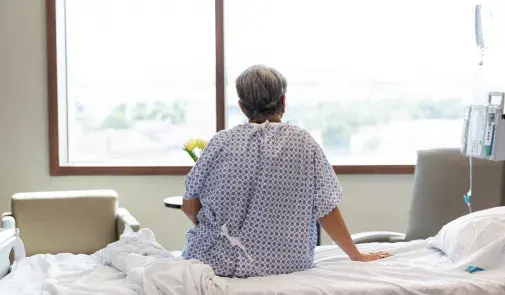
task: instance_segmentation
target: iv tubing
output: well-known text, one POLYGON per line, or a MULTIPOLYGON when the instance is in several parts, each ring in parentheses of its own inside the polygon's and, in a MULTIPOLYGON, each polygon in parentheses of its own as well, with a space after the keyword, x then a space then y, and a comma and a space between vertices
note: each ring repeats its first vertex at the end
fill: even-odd
POLYGON ((469 209, 469 212, 472 213, 471 203, 470 202, 470 198, 472 194, 472 156, 469 156, 469 190, 466 196, 465 201, 469 209))

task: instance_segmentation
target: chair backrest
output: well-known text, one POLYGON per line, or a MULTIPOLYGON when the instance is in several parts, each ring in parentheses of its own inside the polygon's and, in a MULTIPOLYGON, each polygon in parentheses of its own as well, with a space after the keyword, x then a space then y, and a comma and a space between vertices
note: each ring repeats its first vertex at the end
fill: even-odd
MULTIPOLYGON (((469 158, 462 155, 459 149, 435 149, 418 151, 416 170, 415 168, 413 193, 406 240, 423 239, 436 235, 445 224, 469 212, 468 208, 464 202, 463 197, 469 190, 469 158)), ((505 197, 504 187, 505 173, 505 162, 497 162, 472 158, 472 164, 473 184, 471 202, 473 211, 504 205, 505 197)))
POLYGON ((78 191, 36 192, 15 194, 12 198, 12 213, 16 222, 16 227, 20 229, 20 236, 26 246, 26 255, 67 253, 80 254, 91 254, 117 239, 116 221, 118 197, 116 192, 109 190, 84 190, 78 191))

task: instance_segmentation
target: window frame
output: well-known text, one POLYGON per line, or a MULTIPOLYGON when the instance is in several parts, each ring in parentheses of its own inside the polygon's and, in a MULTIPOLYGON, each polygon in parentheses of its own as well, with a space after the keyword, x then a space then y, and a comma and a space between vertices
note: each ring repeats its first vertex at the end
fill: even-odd
MULTIPOLYGON (((58 96, 58 73, 57 50, 57 21, 56 8, 57 2, 66 0, 46 0, 46 41, 47 81, 48 125, 49 151, 49 168, 50 176, 65 176, 122 175, 186 175, 190 170, 192 166, 64 166, 60 165, 60 139, 64 136, 60 136, 60 123, 59 110, 61 106, 58 96)), ((216 38, 215 42, 216 50, 215 58, 216 62, 216 132, 225 129, 226 106, 225 101, 225 94, 224 39, 224 0, 215 0, 215 30, 216 38)), ((342 166, 334 166, 334 171, 338 174, 413 174, 416 165, 350 165, 342 166)))

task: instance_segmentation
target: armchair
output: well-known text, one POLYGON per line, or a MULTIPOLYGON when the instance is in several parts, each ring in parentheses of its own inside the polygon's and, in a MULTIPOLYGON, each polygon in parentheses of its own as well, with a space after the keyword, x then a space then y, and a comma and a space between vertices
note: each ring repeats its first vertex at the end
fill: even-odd
POLYGON ((69 253, 78 254, 91 254, 111 243, 118 240, 127 224, 135 231, 139 230, 140 224, 125 208, 118 208, 118 194, 112 190, 81 190, 79 191, 62 191, 19 193, 12 196, 11 203, 11 212, 2 214, 2 228, 19 229, 21 238, 24 243, 27 256, 44 253, 45 254, 69 253))
MULTIPOLYGON (((408 225, 406 233, 400 233, 384 231, 363 232, 351 235, 355 244, 373 242, 391 242, 408 241, 427 238, 436 235, 445 224, 459 217, 468 213, 468 209, 463 200, 463 196, 469 189, 469 159, 460 153, 459 149, 434 149, 432 150, 422 150, 418 152, 414 180, 413 192, 408 225)), ((473 174, 472 207, 474 211, 505 205, 505 191, 504 187, 505 171, 505 163, 472 158, 473 174)))

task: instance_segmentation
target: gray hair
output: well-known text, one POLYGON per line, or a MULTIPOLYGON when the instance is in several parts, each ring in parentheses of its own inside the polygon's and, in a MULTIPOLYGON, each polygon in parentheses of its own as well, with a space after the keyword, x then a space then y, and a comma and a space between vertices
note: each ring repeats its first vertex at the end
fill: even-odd
POLYGON ((274 69, 263 65, 256 65, 248 68, 237 77, 236 82, 236 87, 237 93, 242 104, 245 115, 251 120, 261 122, 266 121, 270 116, 281 115, 283 111, 282 104, 282 99, 286 92, 287 86, 287 80, 281 73, 274 69))

